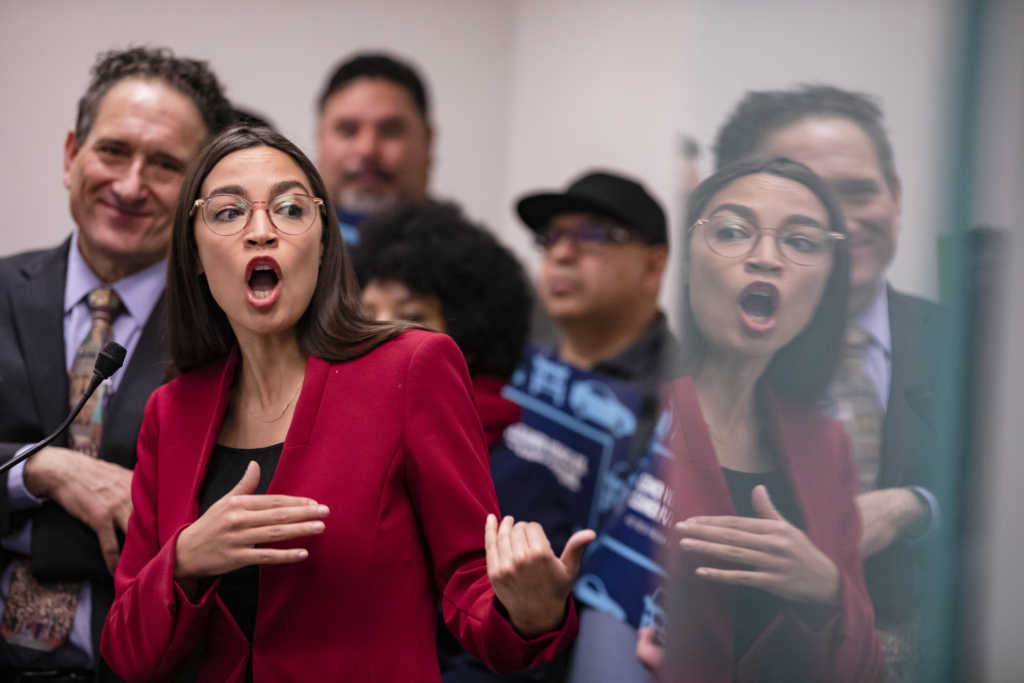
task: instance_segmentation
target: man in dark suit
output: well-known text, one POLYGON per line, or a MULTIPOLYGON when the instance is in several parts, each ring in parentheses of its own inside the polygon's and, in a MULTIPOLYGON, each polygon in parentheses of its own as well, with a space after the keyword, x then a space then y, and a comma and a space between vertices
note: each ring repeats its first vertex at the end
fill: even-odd
POLYGON ((895 291, 886 281, 886 272, 895 254, 900 227, 901 185, 879 106, 868 96, 825 86, 807 86, 791 90, 747 93, 720 131, 716 143, 718 167, 756 153, 784 156, 807 164, 826 181, 842 205, 847 224, 851 254, 851 277, 846 360, 829 393, 828 409, 847 426, 862 488, 857 500, 863 523, 861 549, 883 647, 893 675, 911 677, 915 649, 913 645, 917 577, 927 559, 923 539, 938 521, 939 504, 929 489, 929 435, 934 432, 929 404, 937 376, 926 349, 934 348, 940 315, 936 304, 895 291), (854 402, 847 389, 859 375, 867 395, 854 402))
POLYGON ((100 661, 97 642, 113 592, 112 574, 119 556, 119 537, 131 513, 130 487, 137 435, 148 395, 163 381, 166 369, 161 350, 161 326, 166 252, 184 170, 206 139, 232 121, 231 107, 206 63, 177 57, 166 49, 135 48, 101 55, 93 68, 91 83, 79 102, 75 128, 66 137, 63 176, 75 229, 59 247, 0 258, 0 462, 54 430, 78 398, 72 384, 84 360, 92 360, 98 341, 115 340, 129 351, 124 366, 86 407, 90 419, 0 478, 0 568, 0 680, 117 680, 100 661))

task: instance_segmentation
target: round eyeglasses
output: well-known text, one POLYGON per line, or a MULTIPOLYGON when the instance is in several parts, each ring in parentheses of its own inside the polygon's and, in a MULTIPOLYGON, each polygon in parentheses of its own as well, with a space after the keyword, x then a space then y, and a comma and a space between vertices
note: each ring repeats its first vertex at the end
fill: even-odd
POLYGON ((805 266, 816 266, 826 264, 833 254, 836 243, 846 238, 843 234, 814 226, 796 224, 788 225, 773 230, 755 227, 746 219, 732 215, 720 214, 698 220, 690 227, 690 232, 697 230, 701 232, 709 249, 718 256, 737 259, 746 257, 755 249, 764 232, 773 232, 777 249, 784 259, 796 265, 805 266))
POLYGON ((318 214, 324 212, 324 200, 304 194, 283 194, 269 201, 251 200, 232 194, 216 194, 212 196, 195 200, 190 215, 198 209, 206 225, 215 233, 222 236, 230 236, 244 229, 249 223, 255 210, 262 208, 267 212, 270 221, 278 231, 285 234, 294 235, 302 234, 312 226, 318 214))

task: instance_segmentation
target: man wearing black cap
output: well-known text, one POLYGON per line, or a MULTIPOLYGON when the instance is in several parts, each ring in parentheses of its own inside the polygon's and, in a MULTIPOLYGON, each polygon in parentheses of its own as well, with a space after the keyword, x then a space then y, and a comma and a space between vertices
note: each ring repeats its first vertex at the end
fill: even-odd
MULTIPOLYGON (((667 220, 660 205, 639 182, 608 172, 590 172, 573 181, 564 192, 542 192, 523 197, 517 204, 517 212, 543 249, 543 261, 538 286, 539 299, 558 330, 557 354, 566 363, 635 384, 643 395, 631 453, 638 458, 652 435, 657 411, 657 385, 672 375, 672 361, 677 355, 678 345, 657 305, 668 254, 667 220)), ((580 633, 570 673, 570 681, 646 681, 649 677, 635 658, 636 632, 631 626, 597 610, 585 610, 581 616, 580 633)))
POLYGON ((591 172, 574 181, 566 191, 531 194, 520 199, 516 209, 543 249, 543 263, 537 290, 542 303, 558 329, 557 351, 561 359, 583 369, 594 370, 628 381, 657 381, 658 363, 667 342, 675 343, 658 308, 658 297, 668 254, 666 218, 658 202, 639 183, 619 175, 603 172, 591 172))

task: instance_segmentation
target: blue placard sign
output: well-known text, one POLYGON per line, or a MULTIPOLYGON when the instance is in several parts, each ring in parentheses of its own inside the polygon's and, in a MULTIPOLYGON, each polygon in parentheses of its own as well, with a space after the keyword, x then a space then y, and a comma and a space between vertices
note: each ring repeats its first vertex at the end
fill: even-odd
POLYGON ((504 445, 511 457, 501 455, 502 462, 495 464, 492 454, 492 467, 504 468, 496 477, 500 498, 503 493, 498 479, 506 480, 512 478, 507 470, 514 469, 519 480, 529 482, 531 475, 553 481, 551 494, 561 498, 560 507, 568 528, 596 528, 608 509, 595 494, 599 490, 598 483, 616 460, 626 461, 631 440, 637 426, 637 410, 641 403, 640 391, 625 383, 573 367, 544 352, 530 349, 501 394, 522 407, 521 421, 508 427, 504 434, 504 445))
POLYGON ((672 425, 672 413, 666 409, 660 414, 653 437, 644 457, 622 477, 624 470, 613 465, 605 476, 602 493, 609 511, 604 517, 596 540, 588 547, 574 591, 577 598, 591 606, 603 610, 636 627, 654 626, 660 637, 664 635, 664 610, 661 581, 665 573, 658 560, 665 543, 672 512, 672 491, 665 479, 673 455, 664 446, 672 425))

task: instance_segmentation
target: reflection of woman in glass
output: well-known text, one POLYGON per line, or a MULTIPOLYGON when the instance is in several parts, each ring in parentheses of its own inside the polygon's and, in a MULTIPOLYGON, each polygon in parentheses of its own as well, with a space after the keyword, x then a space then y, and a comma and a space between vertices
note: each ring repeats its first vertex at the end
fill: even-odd
MULTIPOLYGON (((670 680, 716 681, 872 681, 878 679, 881 664, 858 549, 860 525, 853 498, 856 484, 844 429, 813 410, 838 362, 846 305, 849 259, 840 211, 820 179, 804 166, 784 159, 753 159, 723 169, 698 186, 689 203, 685 302, 688 375, 670 385, 668 396, 673 422, 667 442, 674 457, 673 498, 681 551, 670 558, 673 566, 666 661, 670 680)), ((638 650, 645 655, 652 651, 651 631, 643 631, 638 650)))
POLYGON ((435 651, 435 610, 440 600, 446 623, 466 647, 499 670, 523 667, 548 658, 572 637, 576 621, 568 597, 580 553, 593 532, 577 534, 561 558, 554 556, 539 525, 497 521, 497 504, 489 476, 486 450, 462 355, 447 336, 362 319, 352 269, 332 217, 322 181, 311 163, 293 144, 266 129, 235 128, 220 135, 205 148, 185 180, 174 226, 167 292, 173 360, 181 376, 154 392, 145 412, 133 482, 133 513, 115 580, 117 594, 103 632, 101 650, 112 668, 127 679, 167 679, 195 667, 200 681, 280 680, 440 681, 435 651))

